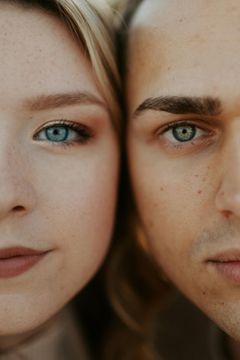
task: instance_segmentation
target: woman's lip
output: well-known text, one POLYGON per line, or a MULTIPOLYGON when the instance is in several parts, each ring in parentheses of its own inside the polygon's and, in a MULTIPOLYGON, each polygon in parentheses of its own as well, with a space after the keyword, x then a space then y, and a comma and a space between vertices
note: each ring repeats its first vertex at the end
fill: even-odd
POLYGON ((38 250, 26 247, 21 246, 17 246, 15 247, 3 248, 2 250, 0 247, 0 260, 3 259, 19 256, 25 256, 36 255, 40 255, 46 252, 46 250, 38 250))
POLYGON ((208 260, 207 259, 207 263, 215 268, 219 274, 223 276, 225 279, 229 280, 234 283, 240 285, 240 251, 238 250, 229 250, 231 251, 226 251, 216 255, 208 260))
POLYGON ((49 251, 37 250, 25 247, 13 247, 9 248, 0 249, 0 278, 9 278, 17 276, 27 271, 31 268, 41 260, 42 260, 49 251))

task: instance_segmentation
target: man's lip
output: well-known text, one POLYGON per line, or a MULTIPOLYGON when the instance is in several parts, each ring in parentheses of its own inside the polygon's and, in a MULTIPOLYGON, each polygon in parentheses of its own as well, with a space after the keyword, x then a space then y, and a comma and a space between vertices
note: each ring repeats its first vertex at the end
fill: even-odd
POLYGON ((214 256, 207 260, 207 264, 216 270, 218 274, 222 276, 224 278, 232 283, 237 284, 239 287, 240 283, 240 252, 237 248, 237 250, 229 250, 218 254, 214 256))
POLYGON ((240 262, 240 250, 236 249, 238 250, 228 250, 215 255, 207 260, 208 263, 225 263, 240 262))
POLYGON ((27 256, 39 255, 49 252, 46 250, 38 250, 26 247, 21 246, 17 246, 15 247, 3 248, 1 249, 0 247, 0 260, 14 257, 27 256))

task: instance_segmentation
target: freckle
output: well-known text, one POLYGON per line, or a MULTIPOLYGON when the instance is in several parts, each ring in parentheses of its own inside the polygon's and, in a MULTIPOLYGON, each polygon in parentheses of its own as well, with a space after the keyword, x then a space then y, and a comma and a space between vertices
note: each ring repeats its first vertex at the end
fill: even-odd
POLYGON ((198 194, 202 194, 202 190, 198 190, 198 194))
POLYGON ((193 175, 197 178, 200 176, 197 174, 193 175))
POLYGON ((164 187, 161 187, 160 190, 163 191, 164 191, 164 187))

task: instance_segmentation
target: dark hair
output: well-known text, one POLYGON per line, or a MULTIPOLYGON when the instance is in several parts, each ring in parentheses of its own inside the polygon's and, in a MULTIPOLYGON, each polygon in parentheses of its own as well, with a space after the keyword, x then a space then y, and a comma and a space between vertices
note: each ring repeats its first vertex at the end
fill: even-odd
POLYGON ((153 360, 158 358, 156 353, 154 332, 156 323, 156 315, 167 303, 171 287, 168 283, 162 276, 161 271, 144 248, 142 240, 142 236, 141 225, 134 202, 129 191, 128 178, 123 175, 122 179, 119 211, 117 219, 116 234, 109 260, 107 271, 107 281, 108 295, 113 308, 117 316, 114 323, 107 341, 106 354, 105 359, 110 360, 153 360))

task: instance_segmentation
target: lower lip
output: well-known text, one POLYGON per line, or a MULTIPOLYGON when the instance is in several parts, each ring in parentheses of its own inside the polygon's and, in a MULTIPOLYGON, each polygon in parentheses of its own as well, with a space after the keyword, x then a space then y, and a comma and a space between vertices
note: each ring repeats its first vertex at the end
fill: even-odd
POLYGON ((30 269, 40 261, 43 259, 46 254, 47 253, 40 253, 42 254, 26 255, 25 255, 13 257, 3 259, 0 259, 0 278, 9 278, 17 276, 24 273, 30 269))
POLYGON ((217 271, 227 279, 235 283, 240 284, 240 261, 231 261, 229 262, 211 262, 211 264, 215 267, 217 271))

